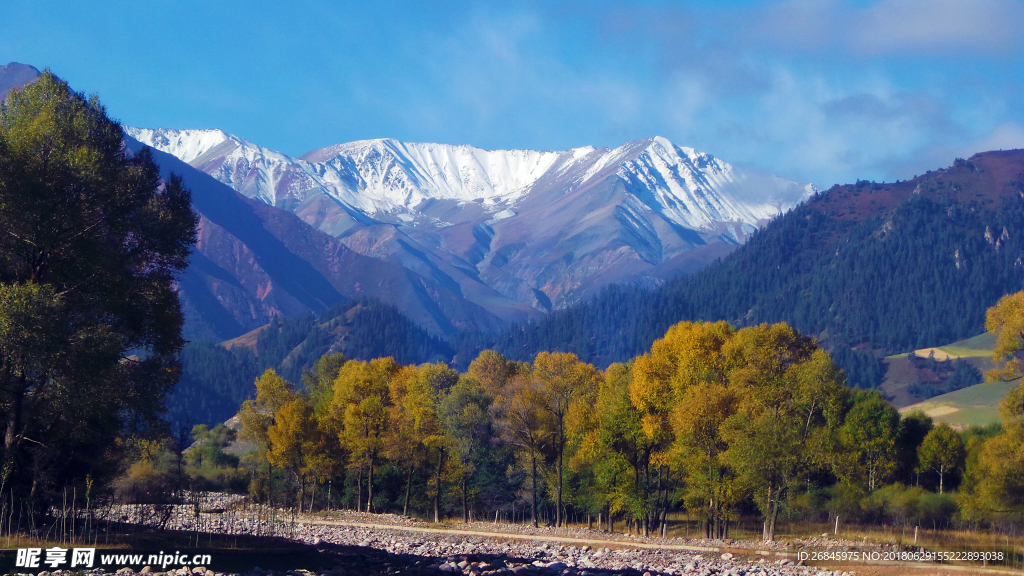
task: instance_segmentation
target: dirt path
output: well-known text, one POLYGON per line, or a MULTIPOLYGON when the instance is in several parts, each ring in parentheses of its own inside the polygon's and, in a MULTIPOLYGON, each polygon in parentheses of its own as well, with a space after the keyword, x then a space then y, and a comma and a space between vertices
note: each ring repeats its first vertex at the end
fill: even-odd
POLYGON ((438 528, 419 527, 396 525, 307 519, 299 521, 308 524, 333 525, 377 529, 387 529, 423 533, 476 536, 498 539, 508 539, 563 543, 577 545, 588 545, 595 547, 622 548, 626 547, 650 549, 677 550, 694 552, 713 553, 754 554, 764 556, 775 556, 779 558, 796 558, 796 553, 783 551, 757 550, 743 548, 713 547, 633 542, 625 542, 618 540, 589 539, 554 535, 539 535, 438 528))
MULTIPOLYGON (((729 553, 739 556, 759 556, 779 559, 783 558, 797 561, 797 552, 725 547, 718 547, 630 542, 552 535, 517 534, 513 533, 423 527, 331 520, 304 519, 298 521, 305 524, 352 527, 379 530, 397 530, 416 533, 485 537, 495 539, 506 539, 561 543, 582 546, 617 548, 636 548, 722 554, 729 553)), ((879 562, 856 563, 814 563, 813 565, 835 570, 855 571, 859 574, 877 576, 952 574, 959 576, 1003 574, 1010 575, 1021 575, 1022 571, 918 562, 879 562)))

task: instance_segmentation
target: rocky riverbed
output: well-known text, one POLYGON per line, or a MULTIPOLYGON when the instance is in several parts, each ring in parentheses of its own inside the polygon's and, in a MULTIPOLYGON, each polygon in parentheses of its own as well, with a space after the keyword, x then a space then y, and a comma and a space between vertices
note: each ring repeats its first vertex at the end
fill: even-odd
MULTIPOLYGON (((289 511, 240 506, 233 499, 212 499, 196 504, 176 507, 169 517, 126 506, 115 514, 123 521, 134 519, 153 524, 159 517, 164 528, 199 533, 271 536, 306 545, 320 554, 319 566, 297 565, 288 570, 263 570, 256 566, 246 570, 220 571, 199 567, 162 571, 157 567, 122 568, 116 572, 122 576, 131 576, 133 568, 141 573, 168 576, 222 576, 229 573, 250 576, 352 576, 394 574, 489 576, 559 576, 674 576, 678 575, 723 576, 837 576, 848 574, 794 564, 793 559, 779 552, 800 548, 833 549, 858 546, 862 543, 819 538, 789 543, 769 543, 722 540, 641 538, 580 528, 537 528, 527 525, 480 522, 439 530, 437 526, 396 515, 345 512, 313 515, 294 515, 289 511), (568 538, 602 541, 596 545, 566 543, 568 538), (683 550, 679 546, 701 547, 705 550, 683 550), (472 534, 468 531, 493 533, 488 535, 472 534), (672 548, 655 548, 666 544, 672 548)), ((66 576, 58 570, 46 576, 66 576)))

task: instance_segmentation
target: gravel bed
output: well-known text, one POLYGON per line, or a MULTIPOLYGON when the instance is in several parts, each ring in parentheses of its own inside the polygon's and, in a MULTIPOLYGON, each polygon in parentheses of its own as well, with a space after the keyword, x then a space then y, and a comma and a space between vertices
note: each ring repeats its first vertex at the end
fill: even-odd
MULTIPOLYGON (((896 545, 889 543, 876 543, 835 538, 824 534, 820 537, 815 537, 773 542, 727 539, 699 539, 678 537, 662 538, 654 536, 644 537, 617 532, 610 532, 582 527, 559 528, 540 526, 536 528, 528 524, 516 524, 485 522, 451 522, 443 524, 445 528, 454 531, 495 532, 519 535, 544 536, 613 541, 628 545, 632 543, 739 549, 755 551, 797 551, 805 548, 817 550, 837 550, 854 549, 862 551, 896 550, 896 545)), ((431 523, 395 514, 372 514, 344 510, 303 517, 312 519, 357 523, 364 523, 423 528, 434 527, 431 523)))
MULTIPOLYGON (((796 565, 789 559, 756 556, 755 549, 777 550, 808 546, 818 548, 855 546, 859 543, 822 538, 771 544, 725 540, 639 538, 578 528, 561 529, 480 522, 457 526, 464 530, 508 533, 509 537, 460 534, 458 529, 437 533, 404 531, 402 527, 428 528, 434 525, 395 515, 346 512, 309 516, 308 519, 392 525, 395 529, 303 523, 304 516, 297 516, 294 524, 289 511, 274 511, 263 509, 196 515, 194 505, 176 507, 165 528, 226 534, 271 535, 310 545, 321 553, 335 555, 338 563, 329 571, 315 573, 297 569, 284 572, 263 571, 255 567, 245 576, 352 576, 394 574, 489 576, 674 576, 678 575, 721 576, 846 576, 854 574, 796 565), (525 534, 558 537, 615 540, 614 548, 567 545, 551 542, 519 540, 514 537, 525 534), (750 549, 751 554, 635 548, 636 543, 669 544, 750 549)), ((225 576, 211 570, 182 568, 164 573, 143 569, 142 573, 166 576, 225 576)), ((135 508, 123 514, 145 518, 155 517, 135 508)), ((204 502, 200 509, 220 512, 223 508, 204 502)), ((129 576, 129 569, 121 569, 120 576, 129 576)), ((66 576, 58 571, 46 576, 66 576)))

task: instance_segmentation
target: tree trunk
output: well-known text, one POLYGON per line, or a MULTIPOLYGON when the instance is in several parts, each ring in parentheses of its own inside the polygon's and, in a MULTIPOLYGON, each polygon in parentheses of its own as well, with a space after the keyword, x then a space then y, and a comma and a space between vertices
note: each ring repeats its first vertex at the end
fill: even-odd
POLYGON ((669 493, 670 487, 668 482, 665 483, 664 499, 662 508, 661 525, 661 534, 663 538, 667 537, 667 512, 669 504, 669 493))
POLYGON ((267 489, 268 503, 273 507, 273 467, 268 461, 268 476, 267 489))
POLYGON ((557 467, 556 507, 556 514, 555 527, 563 527, 564 521, 562 507, 563 464, 564 440, 563 436, 564 432, 561 428, 563 425, 560 421, 559 426, 559 437, 557 467))
POLYGON ((357 479, 357 499, 356 512, 362 512, 362 466, 360 466, 358 470, 357 479))
POLYGON ((373 513, 373 481, 374 463, 374 459, 372 456, 369 463, 368 474, 368 496, 367 505, 366 509, 368 513, 373 513))
POLYGON ((412 476, 413 466, 410 465, 407 474, 407 481, 403 509, 403 516, 407 516, 411 490, 411 482, 412 476))
POLYGON ((4 452, 8 455, 8 459, 13 461, 13 452, 17 437, 17 431, 20 425, 25 391, 24 382, 24 377, 20 377, 13 390, 11 396, 10 410, 7 425, 4 436, 4 452))
POLYGON ((435 478, 435 482, 434 511, 434 522, 439 523, 441 484, 441 475, 443 463, 443 450, 438 450, 438 459, 435 478))
POLYGON ((538 526, 537 515, 537 472, 536 453, 531 450, 532 480, 532 499, 531 514, 532 526, 536 528, 538 526))
POLYGON ((463 517, 464 524, 468 524, 469 522, 468 500, 467 491, 468 489, 467 484, 468 484, 466 475, 463 475, 461 484, 463 517))

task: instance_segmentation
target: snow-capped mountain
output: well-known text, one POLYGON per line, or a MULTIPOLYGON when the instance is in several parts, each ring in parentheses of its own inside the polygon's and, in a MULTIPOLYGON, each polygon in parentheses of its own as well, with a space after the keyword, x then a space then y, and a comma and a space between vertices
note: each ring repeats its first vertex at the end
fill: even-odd
POLYGON ((657 283, 674 274, 692 271, 729 252, 759 226, 814 193, 813 186, 773 177, 746 173, 709 154, 676 145, 661 136, 633 141, 613 149, 585 147, 563 151, 491 150, 443 144, 405 143, 391 139, 364 140, 317 149, 296 159, 218 130, 124 129, 138 141, 171 154, 218 179, 244 195, 294 212, 308 223, 332 235, 357 252, 393 261, 442 283, 506 320, 518 320, 573 303, 609 282, 657 283))
POLYGON ((367 215, 416 214, 418 205, 432 199, 479 202, 496 214, 513 205, 534 187, 546 181, 557 181, 570 190, 611 172, 640 192, 637 197, 651 195, 649 204, 676 224, 692 229, 713 230, 722 222, 739 222, 754 226, 796 204, 813 192, 812 186, 774 178, 755 178, 714 157, 657 137, 629 142, 613 150, 585 147, 559 152, 524 150, 485 150, 468 146, 422 143, 405 143, 391 139, 364 140, 322 148, 295 159, 218 130, 184 130, 125 128, 132 137, 202 169, 247 196, 275 205, 304 200, 312 193, 324 193, 367 215))

